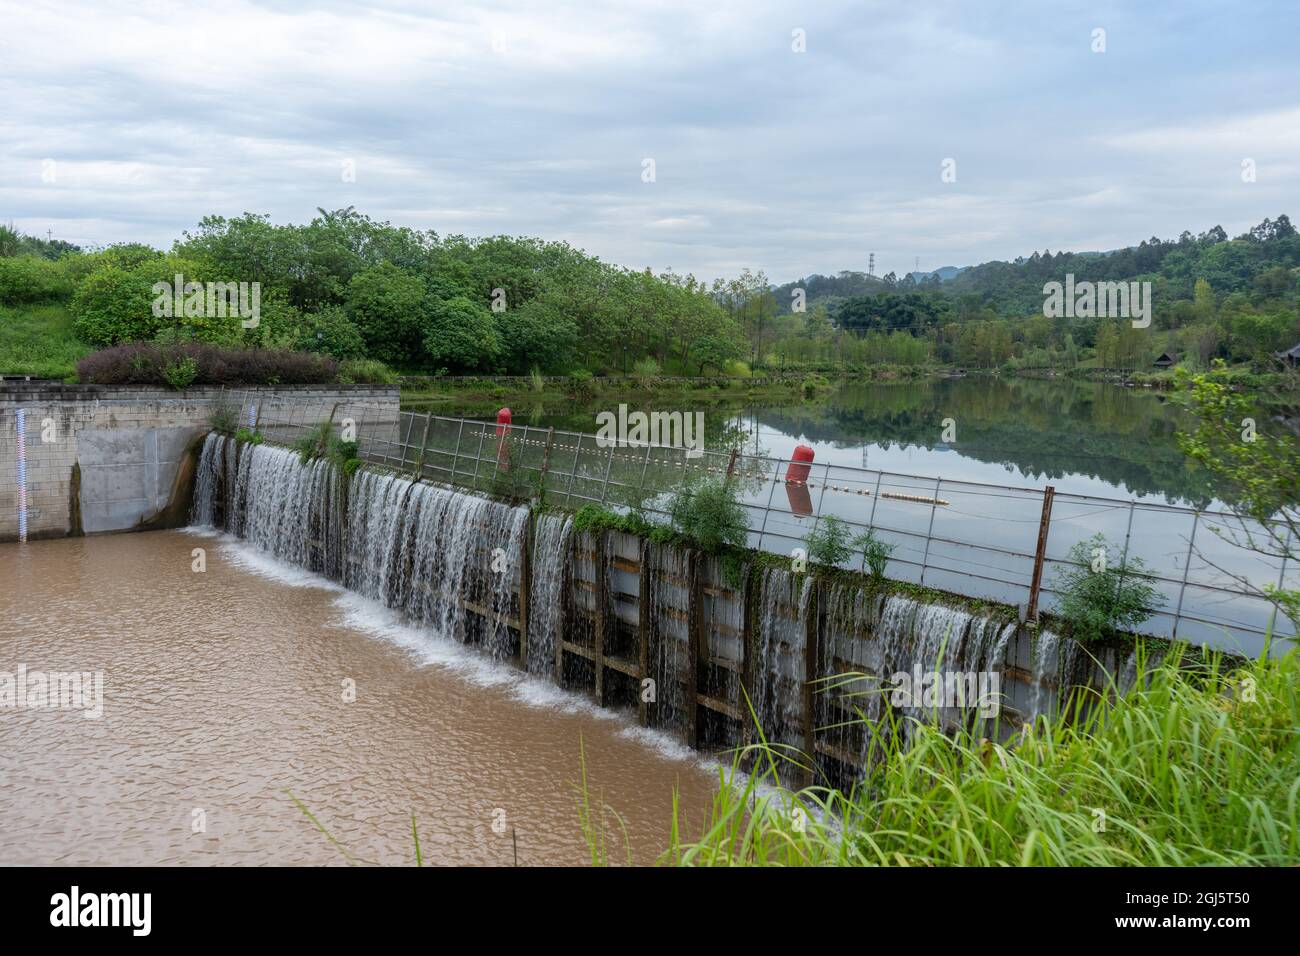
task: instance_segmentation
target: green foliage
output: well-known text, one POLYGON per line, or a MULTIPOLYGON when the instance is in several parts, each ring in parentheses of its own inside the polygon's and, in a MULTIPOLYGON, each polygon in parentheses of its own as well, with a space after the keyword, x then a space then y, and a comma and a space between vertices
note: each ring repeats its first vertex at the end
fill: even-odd
POLYGON ((853 544, 854 549, 862 552, 864 556, 864 563, 872 579, 878 582, 883 580, 887 563, 897 545, 887 543, 876 536, 874 529, 870 528, 855 538, 853 544))
POLYGON ((340 362, 338 379, 341 384, 396 384, 398 380, 397 374, 385 364, 376 360, 368 359, 351 359, 340 362))
POLYGON ((257 445, 263 443, 264 437, 259 430, 252 430, 245 427, 240 427, 235 432, 234 436, 237 441, 248 444, 257 445))
POLYGON ((652 357, 647 357, 636 362, 632 372, 634 378, 643 385, 648 385, 661 374, 662 369, 659 363, 652 357))
POLYGON ((743 547, 747 540, 747 524, 745 508, 737 501, 735 487, 725 479, 703 478, 693 481, 674 495, 668 509, 673 527, 696 547, 710 554, 718 554, 727 547, 743 547))
POLYGON ((408 362, 417 347, 420 333, 420 321, 426 296, 425 284, 419 277, 405 273, 394 263, 382 262, 355 274, 347 285, 347 313, 363 338, 368 356, 390 364, 408 362))
MULTIPOLYGON (((1192 413, 1195 428, 1178 436, 1183 452, 1213 475, 1219 495, 1242 520, 1219 533, 1237 544, 1292 563, 1300 561, 1300 441, 1282 429, 1274 429, 1254 401, 1228 383, 1221 361, 1209 373, 1191 374, 1182 368, 1176 371, 1179 398, 1192 413)), ((1300 624, 1300 591, 1269 584, 1261 590, 1249 578, 1224 571, 1226 575, 1271 600, 1291 620, 1300 624)), ((1278 419, 1297 419, 1295 391, 1289 390, 1271 396, 1278 419)))
POLYGON ((809 559, 816 563, 832 567, 838 567, 846 563, 853 553, 849 529, 845 522, 834 516, 826 516, 819 519, 805 539, 809 559))
POLYGON ((778 780, 778 768, 790 756, 761 737, 742 754, 755 762, 751 772, 724 771, 710 811, 692 839, 675 808, 670 841, 662 862, 698 866, 1241 866, 1294 866, 1300 862, 1300 825, 1296 813, 1296 781, 1300 776, 1300 657, 1296 651, 1226 671, 1217 660, 1191 666, 1174 652, 1152 670, 1140 648, 1135 689, 1085 713, 1071 707, 1066 717, 1018 735, 1014 746, 1001 744, 995 727, 946 734, 927 722, 913 726, 906 738, 893 716, 869 723, 872 743, 865 782, 848 795, 819 785, 794 792, 778 780))
POLYGON ((344 308, 336 305, 326 305, 317 312, 303 316, 298 328, 295 347, 301 350, 323 352, 342 360, 361 359, 366 355, 366 342, 357 326, 344 308))
POLYGON ((74 334, 72 317, 65 305, 58 304, 41 304, 10 307, 0 305, 0 372, 29 375, 56 380, 75 378, 75 364, 91 350, 74 334))
POLYGON ((424 323, 424 352, 431 362, 472 370, 490 367, 497 353, 498 341, 489 309, 464 297, 431 302, 424 323))
POLYGON ((164 380, 175 390, 182 391, 189 388, 194 382, 198 375, 198 364, 192 356, 183 356, 165 365, 163 372, 164 380))
POLYGON ((13 305, 41 302, 64 301, 72 294, 73 285, 67 269, 63 263, 32 255, 21 255, 10 257, 0 257, 0 304, 13 305))
POLYGON ((1081 642, 1096 640, 1120 631, 1132 630, 1152 615, 1163 602, 1155 588, 1143 577, 1147 569, 1140 558, 1123 558, 1115 565, 1109 559, 1109 547, 1103 535, 1097 534, 1090 539, 1078 542, 1071 548, 1068 565, 1057 570, 1054 585, 1059 595, 1058 616, 1069 624, 1072 637, 1081 642))
POLYGON ((213 405, 207 420, 210 428, 223 435, 230 436, 236 434, 239 424, 239 408, 232 402, 222 395, 213 405))

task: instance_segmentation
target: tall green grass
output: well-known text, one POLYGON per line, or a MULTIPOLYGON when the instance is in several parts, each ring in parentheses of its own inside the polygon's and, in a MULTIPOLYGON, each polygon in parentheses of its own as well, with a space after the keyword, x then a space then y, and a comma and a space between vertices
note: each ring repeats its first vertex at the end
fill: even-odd
POLYGON ((31 375, 47 379, 70 380, 75 378, 77 361, 91 351, 91 347, 77 339, 73 332, 71 315, 65 306, 60 304, 0 306, 0 373, 31 375))
POLYGON ((916 725, 905 748, 895 727, 878 727, 885 751, 860 786, 846 795, 818 785, 797 791, 781 785, 776 770, 784 756, 761 742, 719 777, 719 787, 703 829, 688 837, 675 811, 670 845, 661 862, 683 865, 1080 865, 1285 865, 1300 862, 1300 657, 1294 649, 1285 656, 1226 669, 1220 660, 1192 664, 1175 652, 1151 671, 1141 664, 1135 689, 1106 706, 1073 709, 1067 718, 1025 729, 1003 745, 966 733, 952 738, 927 725, 916 725), (759 757, 750 776, 734 772, 744 757, 759 757))

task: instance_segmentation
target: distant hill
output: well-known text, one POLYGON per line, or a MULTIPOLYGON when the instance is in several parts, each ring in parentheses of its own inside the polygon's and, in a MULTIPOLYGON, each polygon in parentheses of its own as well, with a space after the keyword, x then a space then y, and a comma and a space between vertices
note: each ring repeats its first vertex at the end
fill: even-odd
POLYGON ((942 283, 952 279, 960 273, 964 271, 967 267, 944 266, 930 272, 925 272, 915 271, 908 274, 915 282, 920 283, 925 280, 937 276, 942 283))

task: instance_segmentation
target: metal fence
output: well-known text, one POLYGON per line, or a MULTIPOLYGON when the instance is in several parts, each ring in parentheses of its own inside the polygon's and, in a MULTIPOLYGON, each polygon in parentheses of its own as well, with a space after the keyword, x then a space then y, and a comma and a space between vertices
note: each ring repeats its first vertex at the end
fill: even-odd
MULTIPOLYGON (((749 546, 775 553, 794 554, 820 520, 835 516, 855 535, 868 529, 891 547, 886 576, 971 597, 1051 611, 1059 604, 1058 574, 1072 563, 1071 548, 1099 533, 1122 552, 1107 559, 1142 559, 1144 576, 1157 589, 1162 606, 1139 628, 1146 633, 1253 655, 1263 649, 1266 634, 1293 638, 1296 626, 1251 587, 1300 587, 1300 567, 1242 546, 1243 525, 1231 514, 1152 503, 906 474, 815 462, 805 475, 787 481, 791 460, 731 451, 703 451, 649 444, 610 445, 589 434, 400 411, 393 406, 320 402, 314 406, 287 398, 255 410, 246 404, 241 420, 256 424, 268 439, 289 444, 323 421, 356 437, 362 459, 430 480, 519 497, 544 491, 547 503, 571 510, 591 503, 666 518, 672 495, 698 477, 731 475, 747 514, 749 546)), ((866 562, 860 550, 844 566, 862 568, 866 562)))

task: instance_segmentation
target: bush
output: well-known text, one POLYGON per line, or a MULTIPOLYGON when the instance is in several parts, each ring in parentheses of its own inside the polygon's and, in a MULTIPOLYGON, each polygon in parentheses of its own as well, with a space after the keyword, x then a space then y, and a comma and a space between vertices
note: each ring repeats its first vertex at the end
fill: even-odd
POLYGON ((250 429, 245 427, 241 427, 236 431, 234 436, 237 441, 249 444, 258 445, 262 443, 264 439, 260 431, 250 429))
POLYGON ((736 500, 734 487, 724 479, 697 479, 678 492, 671 501, 669 511, 673 527, 682 535, 701 549, 712 554, 717 554, 725 547, 743 547, 747 540, 747 525, 745 508, 736 500))
POLYGON ((850 543, 848 526, 840 519, 834 516, 827 516, 820 519, 805 539, 809 559, 820 564, 837 567, 843 564, 851 557, 854 549, 850 543))
POLYGON ((191 386, 197 377, 198 369, 196 360, 192 356, 186 355, 165 365, 163 369, 163 377, 171 387, 179 391, 183 391, 191 386))
POLYGON ((648 385, 661 374, 660 364, 653 357, 646 357, 636 362, 633 368, 633 377, 643 386, 648 385))
POLYGON ((100 350, 80 360, 77 367, 80 382, 87 384, 116 385, 130 384, 172 385, 168 370, 191 359, 195 367, 193 378, 185 385, 243 385, 328 384, 338 382, 339 370, 333 359, 318 354, 265 349, 243 349, 191 342, 166 345, 150 342, 139 342, 100 350))
POLYGON ((854 548, 863 552, 865 564, 872 578, 877 581, 883 579, 887 563, 896 546, 892 544, 888 544, 876 537, 873 529, 868 529, 856 538, 853 543, 854 548))
POLYGON ((326 353, 338 359, 359 359, 365 356, 365 343, 360 331, 344 309, 337 306, 328 306, 319 311, 302 317, 296 347, 304 351, 326 353))
POLYGON ((1122 560, 1113 567, 1105 557, 1110 548, 1104 536, 1098 534, 1087 540, 1076 543, 1069 553, 1070 565, 1057 571, 1055 586, 1061 596, 1056 614, 1070 625, 1072 637, 1082 642, 1097 639, 1120 630, 1130 630, 1145 621, 1163 603, 1153 586, 1142 577, 1146 570, 1144 562, 1138 558, 1122 560))
POLYGON ((239 423, 238 417, 239 413, 238 407, 226 397, 222 396, 213 406, 208 417, 208 424, 210 428, 220 434, 228 436, 236 434, 239 423))
POLYGON ((382 362, 372 359, 354 359, 344 361, 339 364, 338 381, 342 384, 395 384, 398 378, 394 371, 382 362))
POLYGON ((62 300, 71 295, 72 285, 65 268, 58 262, 35 256, 23 255, 0 258, 0 303, 11 305, 62 300))

